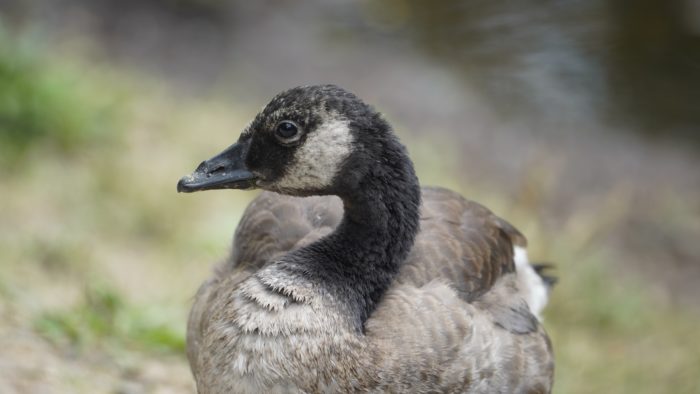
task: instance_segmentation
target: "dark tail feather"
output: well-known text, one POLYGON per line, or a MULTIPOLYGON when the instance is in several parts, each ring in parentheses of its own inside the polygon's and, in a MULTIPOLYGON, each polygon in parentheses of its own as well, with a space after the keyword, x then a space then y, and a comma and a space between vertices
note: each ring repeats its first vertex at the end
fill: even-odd
POLYGON ((553 264, 549 263, 533 263, 532 266, 536 272, 542 279, 550 291, 558 281, 557 277, 549 274, 546 272, 554 269, 553 264))

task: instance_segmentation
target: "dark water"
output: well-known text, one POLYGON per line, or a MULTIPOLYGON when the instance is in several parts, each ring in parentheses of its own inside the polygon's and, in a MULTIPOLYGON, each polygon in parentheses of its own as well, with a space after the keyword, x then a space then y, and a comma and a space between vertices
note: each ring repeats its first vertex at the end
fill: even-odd
POLYGON ((428 53, 452 65, 507 113, 559 116, 583 119, 598 116, 609 121, 633 125, 636 131, 671 138, 687 138, 697 141, 700 136, 700 2, 691 0, 591 1, 447 1, 431 3, 414 0, 400 3, 407 4, 407 17, 401 28, 428 53))

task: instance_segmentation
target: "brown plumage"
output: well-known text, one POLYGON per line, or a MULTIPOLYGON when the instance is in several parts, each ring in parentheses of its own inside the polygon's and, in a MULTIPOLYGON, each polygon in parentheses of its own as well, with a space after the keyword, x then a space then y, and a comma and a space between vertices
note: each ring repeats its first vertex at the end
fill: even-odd
MULTIPOLYGON (((352 218, 359 206, 349 197, 321 196, 300 198, 265 191, 249 205, 235 232, 232 254, 197 292, 188 325, 188 355, 200 393, 257 392, 387 392, 550 393, 554 368, 552 347, 535 314, 536 290, 528 287, 545 286, 526 261, 514 259, 514 247, 524 249, 527 241, 514 227, 478 204, 443 188, 422 188, 419 229, 385 288, 379 285, 377 304, 367 303, 368 316, 357 330, 357 317, 342 295, 354 292, 335 292, 318 280, 313 265, 306 265, 316 247, 341 232, 343 220, 357 220, 369 229, 383 216, 352 218), (292 261, 299 270, 286 270, 283 263, 293 256, 303 256, 292 261)), ((361 288, 368 276, 334 273, 340 268, 330 268, 346 289, 361 288)), ((389 191, 378 194, 384 211, 403 217, 405 204, 393 205, 386 200, 394 193, 389 191)), ((372 249, 372 237, 366 243, 337 250, 372 249)), ((393 253, 385 246, 375 249, 386 261, 393 253)), ((402 237, 400 231, 382 235, 402 237)), ((412 184, 410 166, 407 184, 412 184)), ((343 160, 343 169, 351 159, 343 160)), ((337 188, 337 172, 333 181, 337 188)))

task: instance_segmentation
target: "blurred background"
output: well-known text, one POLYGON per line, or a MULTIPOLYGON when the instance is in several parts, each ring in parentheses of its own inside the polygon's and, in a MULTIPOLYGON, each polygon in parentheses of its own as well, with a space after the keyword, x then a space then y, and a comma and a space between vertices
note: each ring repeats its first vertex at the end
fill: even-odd
POLYGON ((447 186, 483 203, 518 227, 529 237, 532 260, 554 262, 560 280, 545 315, 545 325, 553 340, 557 359, 555 393, 700 393, 700 51, 700 0, 586 0, 352 1, 80 0, 0 0, 0 294, 0 393, 191 393, 194 389, 184 353, 185 322, 192 296, 215 262, 225 258, 240 214, 255 192, 214 192, 190 195, 176 195, 175 182, 199 163, 230 144, 262 105, 278 91, 301 84, 337 83, 380 109, 395 127, 416 162, 422 183, 447 186))

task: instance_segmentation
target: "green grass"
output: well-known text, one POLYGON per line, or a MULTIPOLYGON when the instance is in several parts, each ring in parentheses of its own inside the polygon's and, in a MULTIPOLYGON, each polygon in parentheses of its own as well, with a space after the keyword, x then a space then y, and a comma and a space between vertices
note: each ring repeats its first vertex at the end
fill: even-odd
POLYGON ((631 278, 612 271, 613 254, 585 251, 565 260, 563 253, 558 261, 558 272, 561 279, 546 313, 546 326, 554 342, 557 359, 556 384, 557 392, 567 393, 580 392, 658 393, 663 392, 692 393, 700 391, 700 379, 696 373, 700 368, 700 344, 692 339, 700 326, 700 319, 692 313, 668 305, 655 299, 648 286, 631 278))
MULTIPOLYGON (((126 83, 82 72, 79 65, 69 71, 34 54, 9 53, 14 44, 0 49, 0 136, 3 148, 12 152, 13 163, 23 163, 23 171, 6 173, 0 180, 3 192, 0 207, 0 307, 13 311, 14 319, 5 319, 0 326, 29 329, 47 339, 58 352, 84 361, 83 368, 90 368, 95 352, 111 360, 128 350, 131 368, 142 368, 152 354, 177 354, 179 364, 186 363, 183 350, 186 316, 192 297, 200 283, 209 275, 211 265, 227 254, 233 230, 245 206, 254 193, 221 192, 192 195, 175 194, 176 179, 235 139, 235 130, 243 127, 255 110, 242 105, 230 107, 217 100, 174 100, 137 76, 121 74, 126 83), (101 136, 110 129, 119 143, 101 136)), ((424 183, 455 187, 471 198, 482 202, 520 227, 530 238, 532 259, 553 261, 560 280, 545 315, 545 326, 552 336, 557 358, 555 393, 700 393, 700 344, 696 339, 700 322, 695 312, 668 304, 637 276, 629 274, 614 262, 625 258, 625 251, 612 249, 602 240, 609 235, 603 230, 625 219, 624 201, 616 191, 599 199, 596 212, 574 211, 557 226, 547 223, 547 195, 558 185, 534 169, 520 195, 506 196, 488 185, 462 185, 456 152, 431 140, 406 139, 424 183)), ((686 210, 678 200, 670 204, 683 221, 686 210)))
POLYGON ((133 347, 145 352, 164 351, 183 353, 185 341, 182 326, 167 313, 167 306, 157 305, 134 305, 126 301, 119 292, 104 285, 98 286, 92 285, 84 291, 84 299, 78 305, 66 310, 51 310, 40 313, 35 319, 34 326, 43 335, 59 346, 70 346, 82 351, 89 349, 93 352, 96 346, 111 347, 133 347))
POLYGON ((57 59, 42 55, 44 48, 27 36, 13 37, 4 29, 0 19, 0 156, 4 165, 17 164, 25 159, 30 147, 40 144, 56 152, 72 154, 89 144, 105 143, 117 127, 118 93, 114 87, 95 85, 85 80, 88 70, 78 70, 65 63, 57 63, 57 59), (111 89, 104 95, 104 89, 111 89))

